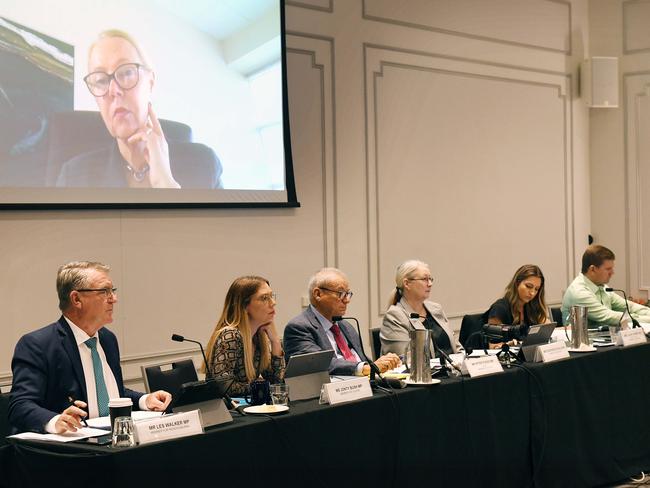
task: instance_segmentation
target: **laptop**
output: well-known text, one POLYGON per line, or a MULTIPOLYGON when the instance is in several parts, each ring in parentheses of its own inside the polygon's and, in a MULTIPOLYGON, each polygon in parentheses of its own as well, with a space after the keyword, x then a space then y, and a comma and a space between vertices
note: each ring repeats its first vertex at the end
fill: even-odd
POLYGON ((535 353, 538 346, 549 342, 551 336, 557 325, 557 323, 553 322, 552 323, 532 325, 529 329, 528 334, 524 338, 520 347, 520 353, 523 357, 522 359, 529 362, 534 362, 535 358, 535 353))
POLYGON ((327 350, 290 356, 285 372, 285 382, 289 387, 289 396, 291 400, 300 400, 320 397, 321 385, 330 382, 329 371, 329 367, 334 354, 333 350, 329 349, 327 350))

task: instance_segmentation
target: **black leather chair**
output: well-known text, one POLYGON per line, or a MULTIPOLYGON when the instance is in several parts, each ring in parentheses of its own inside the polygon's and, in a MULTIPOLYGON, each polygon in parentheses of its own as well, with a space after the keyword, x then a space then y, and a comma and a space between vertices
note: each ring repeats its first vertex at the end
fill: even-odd
POLYGON ((6 436, 9 435, 8 409, 10 397, 10 393, 2 393, 0 396, 0 447, 6 444, 6 436))
POLYGON ((551 311, 554 323, 555 321, 557 325, 558 326, 563 326, 563 319, 561 309, 560 307, 551 307, 551 311))
POLYGON ((172 399, 178 399, 183 385, 184 384, 198 381, 198 375, 193 360, 189 358, 170 362, 161 363, 152 365, 142 365, 141 368, 146 390, 148 393, 153 391, 164 390, 172 394, 172 399))
POLYGON ((483 324, 482 314, 469 314, 464 316, 461 323, 461 327, 459 335, 459 340, 465 349, 470 348, 475 349, 483 347, 483 340, 481 335, 476 332, 481 331, 483 324))
POLYGON ((381 347, 380 332, 380 328, 372 328, 370 330, 372 341, 372 352, 375 360, 376 359, 381 356, 381 347))
MULTIPOLYGON (((49 141, 46 172, 46 186, 55 186, 63 164, 74 157, 98 149, 108 147, 113 143, 113 139, 108 132, 99 112, 89 111, 58 112, 50 115, 48 135, 49 141)), ((159 119, 161 126, 167 142, 188 143, 192 142, 192 130, 188 125, 170 120, 159 119)))

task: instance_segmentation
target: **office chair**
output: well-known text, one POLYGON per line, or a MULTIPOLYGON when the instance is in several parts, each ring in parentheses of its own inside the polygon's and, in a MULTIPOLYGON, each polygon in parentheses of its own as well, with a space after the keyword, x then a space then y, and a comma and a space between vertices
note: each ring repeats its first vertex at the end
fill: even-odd
POLYGON ((172 399, 178 399, 184 383, 198 382, 198 376, 192 358, 173 361, 149 365, 142 365, 141 368, 146 391, 148 393, 159 390, 164 390, 172 394, 172 399))
POLYGON ((381 356, 381 347, 380 332, 380 328, 370 328, 372 351, 375 360, 381 356))
POLYGON ((472 336, 475 332, 481 331, 483 324, 482 314, 467 314, 462 318, 459 340, 465 349, 470 348, 475 349, 483 347, 483 341, 481 335, 479 334, 472 336))

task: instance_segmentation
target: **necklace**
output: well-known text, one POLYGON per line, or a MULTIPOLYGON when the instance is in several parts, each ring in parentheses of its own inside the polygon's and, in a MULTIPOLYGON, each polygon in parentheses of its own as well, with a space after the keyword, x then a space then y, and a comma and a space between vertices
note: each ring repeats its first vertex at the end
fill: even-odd
POLYGON ((126 166, 127 170, 131 173, 136 182, 142 182, 147 174, 149 172, 150 168, 148 164, 145 164, 144 168, 140 171, 135 170, 131 165, 127 163, 126 166))

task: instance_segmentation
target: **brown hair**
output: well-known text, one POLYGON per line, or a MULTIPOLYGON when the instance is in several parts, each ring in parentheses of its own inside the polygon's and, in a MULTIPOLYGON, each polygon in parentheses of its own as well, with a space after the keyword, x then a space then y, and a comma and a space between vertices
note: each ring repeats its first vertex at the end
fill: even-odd
POLYGON ((581 270, 583 274, 587 272, 592 265, 598 267, 602 265, 605 260, 615 260, 615 254, 609 249, 603 246, 594 244, 589 246, 585 251, 582 257, 582 268, 581 270))
POLYGON ((519 297, 518 288, 522 281, 530 277, 536 277, 540 278, 541 282, 540 288, 534 299, 524 305, 524 310, 530 319, 536 324, 544 323, 547 319, 547 315, 545 299, 545 278, 540 268, 535 265, 528 264, 520 267, 516 272, 506 288, 504 297, 510 305, 511 312, 513 316, 513 325, 523 323, 523 317, 519 317, 519 312, 521 301, 519 297))
MULTIPOLYGON (((210 374, 209 365, 213 362, 214 346, 219 336, 226 326, 234 327, 238 329, 242 337, 244 354, 244 362, 247 379, 252 382, 257 376, 253 361, 254 354, 252 338, 246 308, 255 294, 263 284, 269 284, 268 280, 259 276, 243 276, 234 280, 227 292, 222 313, 215 327, 207 346, 208 352, 208 364, 204 365, 205 374, 210 374)), ((259 367, 261 371, 268 369, 271 363, 271 351, 270 342, 266 334, 258 334, 260 353, 260 363, 259 367)))

